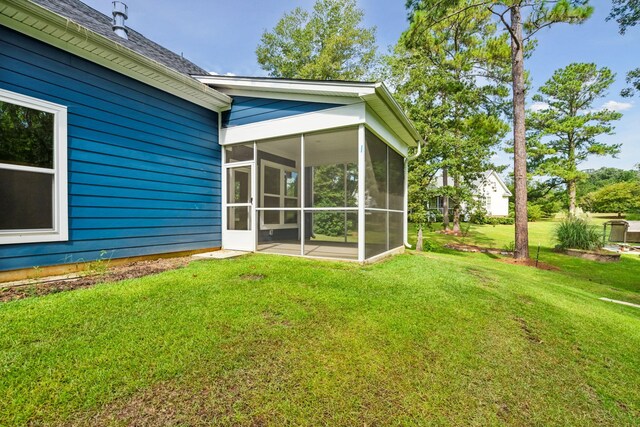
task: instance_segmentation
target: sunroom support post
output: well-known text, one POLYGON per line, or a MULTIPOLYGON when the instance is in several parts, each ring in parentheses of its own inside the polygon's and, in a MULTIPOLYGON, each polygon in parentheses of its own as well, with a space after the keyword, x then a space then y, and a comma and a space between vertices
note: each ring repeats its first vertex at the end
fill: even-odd
POLYGON ((304 133, 300 137, 300 164, 299 185, 300 183, 299 191, 300 211, 299 209, 300 231, 300 255, 304 256, 305 252, 305 248, 304 250, 306 232, 305 227, 305 222, 306 217, 304 209, 306 205, 305 194, 306 196, 305 185, 305 146, 304 133))
POLYGON ((358 128, 358 262, 365 262, 365 191, 366 167, 365 144, 365 128, 364 124, 360 124, 358 128))
POLYGON ((403 244, 411 249, 411 247, 408 243, 408 161, 407 157, 404 160, 404 187, 403 191, 404 195, 404 201, 403 206, 404 210, 403 215, 403 220, 404 224, 403 231, 403 244))

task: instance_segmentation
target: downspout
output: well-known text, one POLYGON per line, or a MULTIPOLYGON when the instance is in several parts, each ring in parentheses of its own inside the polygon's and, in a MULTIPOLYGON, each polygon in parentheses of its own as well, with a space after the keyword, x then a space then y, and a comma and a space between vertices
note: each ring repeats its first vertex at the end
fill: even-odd
POLYGON ((417 151, 414 155, 406 157, 404 163, 405 168, 404 179, 404 190, 405 194, 404 201, 404 243, 405 247, 412 248, 412 246, 408 242, 408 163, 416 159, 420 156, 422 149, 422 139, 418 143, 417 151))

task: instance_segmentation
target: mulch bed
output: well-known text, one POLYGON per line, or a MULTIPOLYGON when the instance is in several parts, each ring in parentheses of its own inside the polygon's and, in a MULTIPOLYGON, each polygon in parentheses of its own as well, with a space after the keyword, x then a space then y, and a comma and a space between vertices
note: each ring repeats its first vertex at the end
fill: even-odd
POLYGON ((469 252, 486 253, 506 256, 503 258, 497 258, 498 261, 510 264, 527 266, 549 271, 558 271, 561 270, 557 267, 540 261, 536 263, 536 261, 532 259, 527 259, 523 260, 511 258, 513 256, 513 252, 498 249, 481 247, 480 246, 456 243, 450 243, 443 246, 446 248, 464 252, 469 252))
POLYGON ((54 281, 47 281, 46 277, 38 281, 34 280, 33 283, 22 284, 14 286, 8 286, 0 289, 0 302, 5 302, 35 296, 39 296, 71 290, 91 287, 99 283, 120 281, 121 280, 137 278, 183 267, 193 260, 188 256, 186 257, 170 258, 151 260, 132 262, 132 263, 109 267, 104 274, 96 275, 89 275, 73 278, 54 281))
POLYGON ((509 251, 501 250, 503 249, 480 247, 480 246, 458 243, 449 243, 444 245, 445 248, 451 249, 464 252, 471 252, 488 253, 498 255, 513 255, 513 253, 509 251))
POLYGON ((540 261, 537 264, 535 259, 523 259, 505 258, 501 258, 497 261, 515 265, 520 265, 537 268, 542 270, 553 271, 560 271, 560 268, 540 261))

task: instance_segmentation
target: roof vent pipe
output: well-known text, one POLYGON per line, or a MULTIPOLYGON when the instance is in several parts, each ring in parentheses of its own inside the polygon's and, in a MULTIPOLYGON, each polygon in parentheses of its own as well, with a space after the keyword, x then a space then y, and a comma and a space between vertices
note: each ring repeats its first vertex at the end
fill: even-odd
POLYGON ((112 13, 113 17, 113 24, 112 28, 115 34, 122 38, 128 39, 128 31, 125 25, 125 22, 128 17, 128 8, 126 4, 120 1, 112 1, 113 9, 112 13))

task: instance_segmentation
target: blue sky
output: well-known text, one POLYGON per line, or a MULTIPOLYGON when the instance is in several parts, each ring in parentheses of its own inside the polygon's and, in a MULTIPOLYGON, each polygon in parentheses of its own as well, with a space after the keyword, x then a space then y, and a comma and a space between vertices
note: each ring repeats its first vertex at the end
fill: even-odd
MULTIPOLYGON (((128 0, 129 12, 128 25, 160 44, 186 57, 206 69, 220 74, 231 73, 238 75, 264 75, 255 59, 255 49, 264 30, 272 28, 283 14, 297 6, 310 8, 314 0, 193 0, 171 1, 149 0, 128 0)), ((604 22, 611 6, 608 0, 594 0, 596 11, 593 17, 581 26, 559 24, 538 34, 539 46, 525 65, 530 71, 534 89, 544 83, 556 69, 574 62, 594 62, 599 66, 607 66, 617 73, 617 82, 598 106, 606 104, 621 111, 625 116, 616 124, 616 135, 601 137, 602 142, 616 142, 624 144, 619 158, 595 158, 583 164, 581 168, 597 168, 603 166, 630 168, 640 162, 640 96, 626 100, 618 95, 624 85, 624 77, 627 71, 640 66, 640 27, 630 29, 625 36, 619 36, 615 22, 604 22)), ((359 5, 365 12, 365 26, 377 26, 377 38, 380 51, 384 52, 397 41, 407 25, 404 0, 359 0, 359 5)), ((82 0, 87 4, 106 14, 111 14, 111 0, 82 0)), ((510 164, 509 157, 505 153, 496 159, 499 163, 510 164)))

